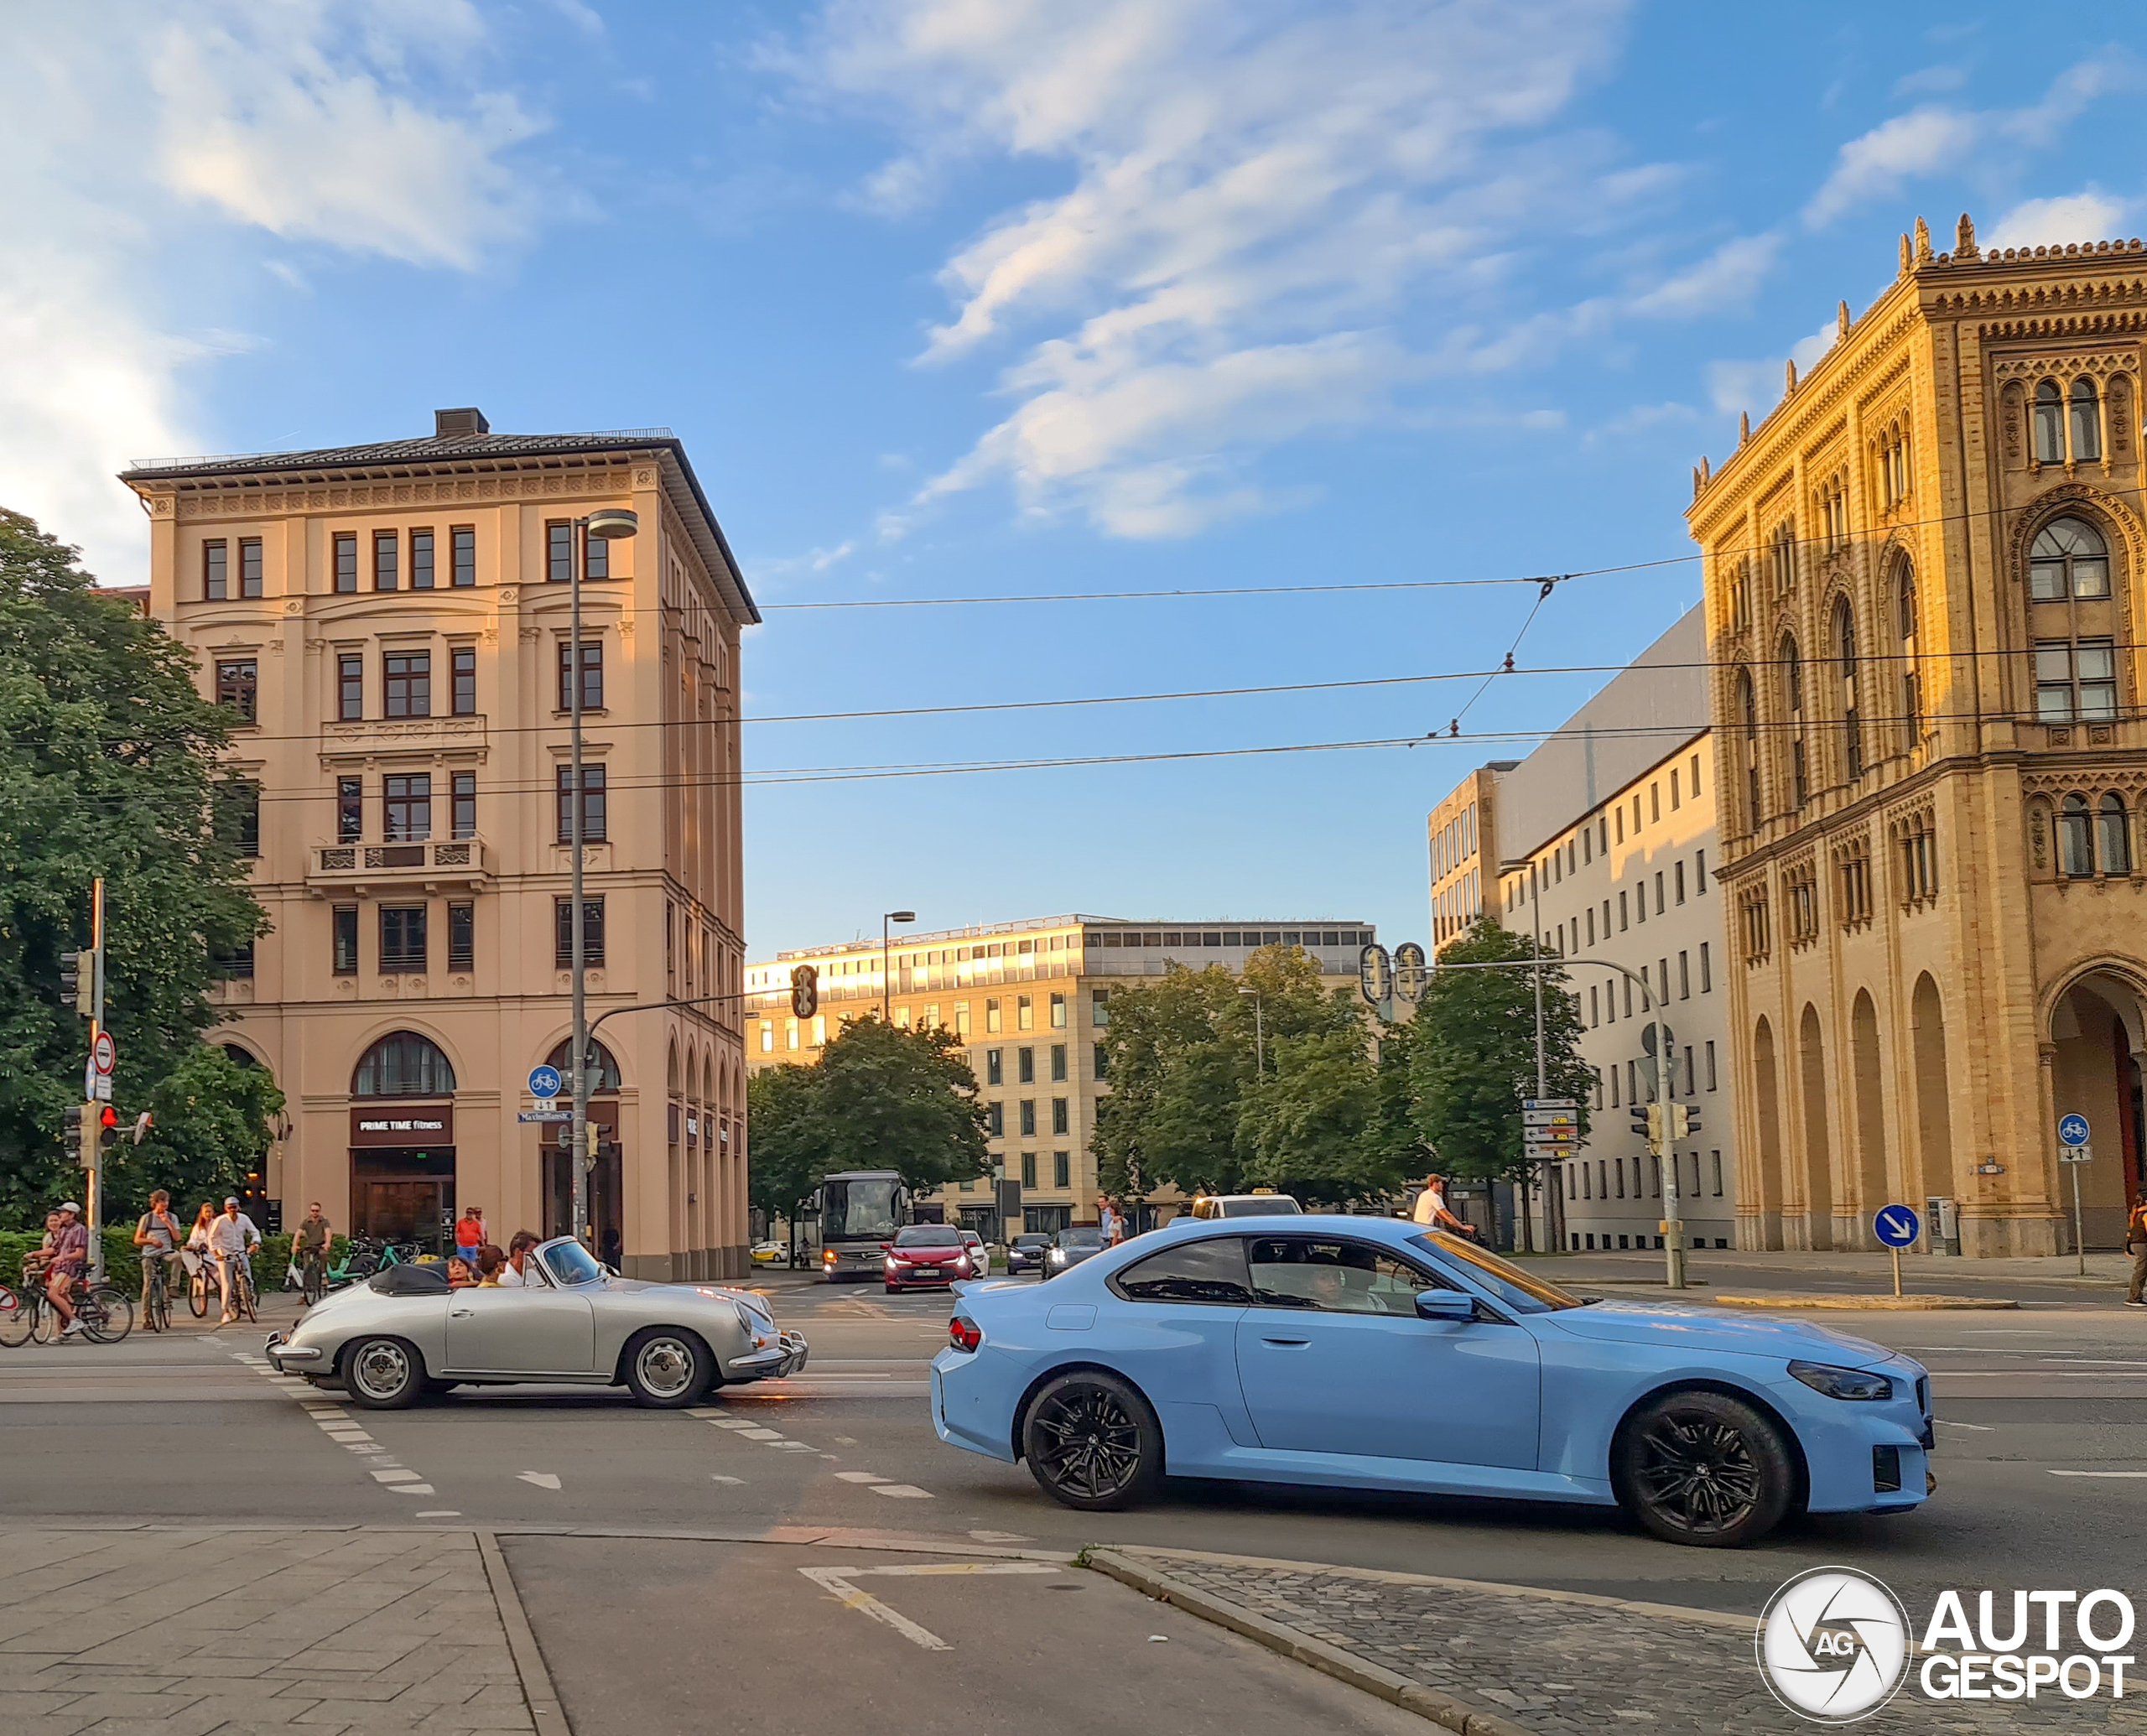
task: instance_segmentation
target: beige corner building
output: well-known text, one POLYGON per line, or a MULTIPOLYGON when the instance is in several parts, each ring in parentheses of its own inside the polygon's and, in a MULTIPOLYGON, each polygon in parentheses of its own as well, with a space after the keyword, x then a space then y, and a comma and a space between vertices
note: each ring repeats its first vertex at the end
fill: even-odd
MULTIPOLYGON (((679 442, 667 432, 495 435, 476 410, 439 412, 432 436, 351 448, 145 465, 125 474, 152 523, 151 611, 199 660, 202 687, 237 714, 229 763, 257 787, 257 802, 232 821, 256 856, 252 885, 273 926, 248 955, 224 961, 222 1042, 273 1072, 289 1104, 266 1188, 294 1218, 317 1198, 340 1228, 435 1245, 460 1209, 479 1204, 497 1242, 519 1228, 557 1234, 568 1224, 569 1169, 548 1126, 520 1122, 530 1069, 561 1058, 569 1031, 569 569, 579 518, 600 507, 636 512, 637 538, 590 546, 582 638, 589 1011, 743 990, 736 693, 739 630, 759 616, 679 442)), ((736 1006, 627 1014, 603 1027, 602 1151, 591 1185, 598 1248, 635 1276, 728 1276, 744 1270, 746 1225, 742 1022, 736 1006)))
POLYGON ((2147 780, 2137 608, 2147 574, 2139 405, 2147 311, 2147 253, 2138 241, 1983 252, 1963 217, 1951 252, 1903 236, 1897 279, 1860 317, 1842 306, 1837 343, 1719 468, 1697 471, 1690 528, 1705 553, 1713 716, 1721 761, 1721 881, 1735 954, 1729 975, 1739 1087, 1739 1242, 1746 1247, 1868 1247, 1879 1205, 1939 1201, 1966 1255, 2048 1254, 2072 1244, 2072 1177, 2058 1162, 2058 1119, 2087 1116, 2092 1161, 2079 1167, 2087 1245, 2115 1246, 2140 1177, 2142 1049, 2147 1049, 2147 894, 2136 823, 2147 780))

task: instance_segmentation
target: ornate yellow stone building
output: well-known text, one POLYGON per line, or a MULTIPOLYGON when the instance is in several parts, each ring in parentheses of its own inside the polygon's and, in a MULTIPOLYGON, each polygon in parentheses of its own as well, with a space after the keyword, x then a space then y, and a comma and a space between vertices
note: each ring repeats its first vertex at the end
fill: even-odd
POLYGON ((1954 1202, 1962 1253, 2046 1254, 2072 1245, 2071 1178, 2058 1162, 2057 1119, 2087 1116, 2092 1161, 2079 1168, 2087 1246, 2115 1246, 2140 1175, 2140 1054, 2147 1047, 2147 898, 2136 816, 2147 787, 2147 730, 2134 637, 2134 589, 2147 580, 2138 403, 2147 320, 2147 253, 2139 241, 1983 252, 1964 216, 1952 252, 1935 252, 1923 223, 1901 242, 1898 278, 1858 319, 1841 305, 1838 340, 1723 465, 1697 470, 1689 526, 1706 555, 1713 708, 1723 777, 1721 885, 1736 964, 1730 974, 1738 1079, 1739 1243, 1745 1247, 1869 1247, 1872 1211, 1890 1200, 1954 1202))

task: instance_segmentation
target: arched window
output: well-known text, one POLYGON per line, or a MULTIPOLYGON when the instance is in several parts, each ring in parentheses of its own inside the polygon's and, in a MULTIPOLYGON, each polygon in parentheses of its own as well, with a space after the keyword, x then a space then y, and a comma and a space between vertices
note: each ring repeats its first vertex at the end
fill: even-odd
POLYGON ((2030 589, 2032 601, 2061 601, 2068 598, 2099 599, 2110 595, 2109 563, 2106 542, 2094 526, 2078 517, 2065 517, 2052 521, 2035 538, 2030 553, 2030 589))
POLYGON ((2096 872, 2091 813, 2086 798, 2078 793, 2065 796, 2058 823, 2061 871, 2069 877, 2090 878, 2096 872))
POLYGON ((1803 705, 1801 663, 1794 638, 1786 635, 1781 642, 1779 655, 1783 673, 1784 690, 1787 710, 1793 714, 1801 713, 1803 705))
MULTIPOLYGON (((595 1045, 597 1076, 592 1094, 607 1094, 617 1093, 621 1084, 621 1075, 615 1059, 606 1047, 598 1041, 595 1045)), ((566 1084, 563 1094, 570 1093, 572 1082, 569 1072, 568 1051, 570 1039, 563 1039, 547 1057, 548 1064, 559 1070, 566 1084)))
MULTIPOLYGON (((1794 726, 1801 723, 1803 699, 1801 661, 1794 638, 1785 634, 1779 652, 1786 706, 1794 726)), ((1808 798, 1809 786, 1806 746, 1800 729, 1796 729, 1790 740, 1790 772, 1791 792, 1794 805, 1801 808, 1808 798)))
POLYGON ((1856 635, 1853 611, 1846 597, 1838 600, 1834 611, 1834 643, 1839 666, 1840 699, 1843 726, 1844 771, 1851 781, 1861 776, 1864 766, 1860 713, 1858 705, 1856 635))
POLYGON ((2098 817, 2098 845, 2102 871, 2108 876, 2125 876, 2132 872, 2128 812, 2123 797, 2113 791, 2103 796, 2098 817))
POLYGON ((351 1094, 357 1098, 446 1096, 455 1092, 456 1084, 452 1067, 444 1053, 428 1038, 410 1032, 396 1032, 381 1038, 366 1051, 355 1069, 351 1094))
POLYGON ((2046 379, 2036 387, 2033 417, 2035 460, 2043 464, 2062 464, 2065 455, 2062 395, 2056 382, 2046 379))
POLYGON ((1921 740, 1921 693, 1916 653, 1918 621, 1918 601, 1916 577, 1912 565, 1904 562, 1900 570, 1897 596, 1899 628, 1903 652, 1902 700, 1907 744, 1912 750, 1921 740))
POLYGON ((1759 753, 1759 735, 1755 689, 1749 669, 1739 669, 1735 688, 1737 709, 1744 729, 1740 749, 1744 775, 1745 804, 1744 819, 1746 832, 1756 831, 1763 818, 1759 753))
POLYGON ((2074 382, 2071 392, 2071 457, 2077 461, 2098 460, 2101 456, 2100 422, 2097 388, 2092 380, 2083 377, 2074 382))
POLYGON ((1900 569, 1897 600, 1900 637, 1911 644, 1916 637, 1918 623, 1917 611, 1918 600, 1916 577, 1912 566, 1905 562, 1900 569))

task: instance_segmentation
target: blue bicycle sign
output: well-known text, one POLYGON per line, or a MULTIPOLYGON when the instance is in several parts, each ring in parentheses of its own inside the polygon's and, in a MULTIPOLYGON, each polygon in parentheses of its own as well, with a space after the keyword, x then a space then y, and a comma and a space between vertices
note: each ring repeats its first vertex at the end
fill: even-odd
POLYGON ((558 1097, 563 1087, 562 1075, 558 1069, 548 1065, 539 1065, 532 1069, 528 1079, 528 1085, 531 1096, 547 1100, 558 1097))
POLYGON ((2090 1123, 2086 1116, 2075 1113, 2066 1115, 2059 1120, 2057 1130, 2061 1142, 2069 1146, 2082 1146, 2088 1143, 2090 1137, 2090 1123))

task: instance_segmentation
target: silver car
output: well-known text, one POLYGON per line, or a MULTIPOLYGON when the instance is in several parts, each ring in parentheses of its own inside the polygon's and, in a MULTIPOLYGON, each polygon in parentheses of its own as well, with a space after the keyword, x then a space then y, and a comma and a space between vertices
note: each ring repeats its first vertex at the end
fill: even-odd
POLYGON ((460 1384, 557 1383, 623 1385, 644 1406, 674 1409, 695 1404, 715 1385, 785 1376, 804 1368, 808 1348, 802 1334, 778 1330, 763 1298, 751 1292, 709 1285, 652 1283, 612 1276, 571 1237, 541 1244, 529 1261, 522 1286, 450 1288, 441 1266, 392 1266, 309 1308, 289 1334, 271 1334, 266 1354, 278 1371, 343 1387, 353 1405, 372 1409, 404 1408, 425 1392, 444 1392, 460 1384))

